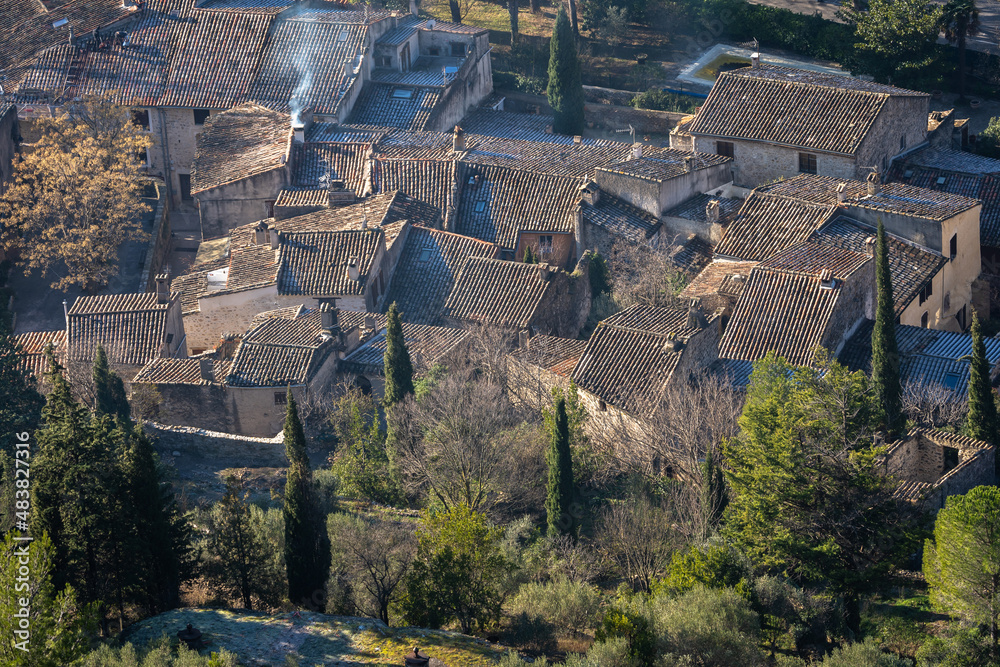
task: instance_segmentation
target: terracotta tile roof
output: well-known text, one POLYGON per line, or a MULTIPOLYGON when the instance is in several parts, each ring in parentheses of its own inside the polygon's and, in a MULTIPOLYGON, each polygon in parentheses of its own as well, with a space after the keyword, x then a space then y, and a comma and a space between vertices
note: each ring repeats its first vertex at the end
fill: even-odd
POLYGON ((577 340, 539 334, 529 338, 527 347, 521 347, 516 349, 511 353, 514 358, 540 367, 562 377, 569 377, 577 365, 588 345, 588 340, 577 340))
MULTIPOLYGON (((95 346, 99 343, 105 347, 109 360, 115 364, 140 365, 159 355, 166 340, 167 313, 169 308, 180 300, 180 293, 173 291, 167 304, 158 304, 156 293, 142 293, 78 297, 69 309, 68 326, 68 359, 76 361, 92 361, 95 346)), ((169 341, 176 345, 181 341, 169 341)))
POLYGON ((433 207, 442 217, 445 215, 452 190, 456 183, 457 163, 453 160, 375 160, 372 164, 372 181, 373 191, 377 193, 394 190, 398 190, 417 200, 425 202, 433 207))
POLYGON ((281 112, 289 112, 289 102, 294 96, 304 108, 311 108, 316 114, 331 114, 336 112, 349 85, 356 77, 354 68, 362 51, 367 29, 364 25, 311 21, 303 13, 285 20, 277 19, 271 31, 248 97, 281 112), (305 85, 305 94, 295 95, 299 85, 305 85))
POLYGON ((688 312, 680 310, 637 306, 601 322, 592 335, 572 375, 577 385, 609 403, 630 411, 644 412, 650 409, 661 394, 681 358, 689 336, 700 331, 700 327, 688 327, 688 312), (679 342, 678 349, 668 349, 668 343, 671 339, 679 342))
POLYGON ((845 183, 845 205, 896 214, 941 221, 952 217, 977 205, 977 201, 971 197, 899 183, 888 183, 881 185, 879 194, 867 195, 867 185, 860 181, 813 175, 801 175, 793 178, 760 188, 758 192, 770 195, 785 196, 816 204, 836 205, 837 199, 836 186, 845 183))
POLYGON ((690 168, 695 171, 717 165, 732 162, 732 158, 708 153, 695 153, 674 149, 660 149, 655 151, 651 150, 646 152, 643 157, 616 163, 608 166, 598 167, 599 171, 628 175, 650 181, 659 182, 671 179, 688 172, 687 164, 690 159, 690 168))
MULTIPOLYGON (((441 211, 435 206, 420 199, 400 193, 394 204, 390 220, 396 221, 407 220, 413 224, 428 227, 439 227, 442 219, 441 211)), ((391 222, 383 223, 383 228, 387 229, 391 222)), ((388 230, 387 232, 387 244, 389 241, 388 230)))
POLYGON ((285 207, 311 207, 324 208, 329 205, 329 187, 315 188, 291 187, 282 189, 279 193, 274 205, 276 208, 285 207))
POLYGON ((431 88, 417 88, 401 87, 396 85, 371 82, 365 85, 353 108, 349 122, 354 124, 379 126, 418 131, 424 130, 431 113, 440 96, 440 90, 431 88))
POLYGON ((420 56, 413 61, 407 71, 403 72, 393 68, 378 67, 373 69, 371 75, 371 81, 379 83, 407 86, 433 88, 441 92, 452 82, 457 78, 457 74, 467 59, 463 57, 426 57, 420 56))
POLYGON ((720 206, 720 223, 725 224, 738 212, 743 200, 735 198, 723 197, 701 194, 690 198, 681 204, 663 213, 664 217, 675 217, 703 223, 707 223, 706 206, 713 200, 718 201, 720 206))
POLYGON ((721 74, 704 104, 688 127, 690 134, 764 141, 828 152, 853 155, 865 138, 889 96, 925 96, 925 94, 854 79, 761 64, 758 68, 746 68, 721 74))
POLYGON ((362 193, 366 159, 370 147, 366 144, 308 143, 296 144, 293 148, 294 159, 293 172, 293 182, 296 187, 305 188, 328 187, 330 180, 342 180, 347 188, 359 195, 362 193))
POLYGON ((732 298, 739 297, 752 270, 758 263, 717 259, 704 268, 681 292, 679 296, 683 298, 702 298, 715 295, 719 295, 732 298))
POLYGON ((842 279, 851 275, 871 260, 867 254, 830 244, 824 244, 810 239, 803 243, 790 247, 760 263, 758 268, 783 271, 818 277, 823 270, 829 270, 835 278, 842 279))
POLYGON ((713 375, 728 383, 733 389, 745 389, 749 384, 753 369, 753 362, 744 360, 738 360, 719 358, 709 366, 709 372, 713 375))
POLYGON ((222 384, 229 374, 232 364, 232 360, 225 360, 211 359, 212 363, 214 381, 209 381, 202 378, 199 358, 185 358, 181 359, 165 358, 157 358, 151 360, 140 370, 132 381, 136 383, 201 385, 222 384))
POLYGON ((283 294, 326 295, 362 295, 374 260, 383 238, 381 229, 371 228, 365 231, 288 233, 282 235, 282 269, 278 283, 279 292, 283 294), (352 280, 348 274, 348 261, 353 258, 358 262, 360 276, 358 280, 352 280))
POLYGON ((461 155, 462 162, 520 169, 545 174, 573 177, 578 179, 591 178, 597 168, 628 159, 631 153, 631 145, 615 143, 600 146, 588 145, 554 145, 546 142, 528 141, 466 134, 466 151, 461 155))
POLYGON ((611 234, 639 243, 645 242, 654 236, 661 226, 660 219, 620 199, 604 193, 598 201, 597 206, 592 206, 588 203, 582 201, 582 214, 584 219, 591 224, 601 227, 611 234))
POLYGON ((771 350, 794 364, 808 364, 812 362, 815 347, 824 343, 824 336, 831 317, 842 293, 841 283, 830 289, 822 287, 818 275, 824 264, 832 264, 842 271, 852 271, 863 265, 868 258, 835 248, 814 246, 807 250, 815 255, 805 258, 803 271, 782 269, 790 255, 807 252, 794 248, 784 257, 779 256, 774 267, 760 265, 752 271, 720 343, 719 357, 752 361, 763 357, 771 350))
POLYGON ((426 25, 426 20, 412 15, 408 15, 398 20, 396 27, 388 31, 379 37, 375 42, 379 45, 398 46, 404 43, 418 30, 426 25))
MULTIPOLYGON (((556 134, 551 131, 554 117, 545 115, 497 111, 487 108, 478 108, 464 118, 460 124, 467 133, 486 136, 565 145, 573 145, 575 139, 571 136, 556 134)), ((596 146, 621 146, 623 142, 618 142, 602 139, 593 139, 584 137, 580 140, 583 145, 596 146)))
POLYGON ((16 344, 20 346, 24 367, 33 375, 36 380, 41 380, 48 369, 46 361, 45 352, 48 345, 52 345, 57 360, 61 359, 65 351, 66 329, 61 329, 54 331, 30 332, 18 334, 13 337, 16 344))
POLYGON ((239 247, 231 247, 230 252, 230 260, 225 287, 219 292, 230 292, 256 288, 268 285, 274 284, 278 276, 281 259, 281 250, 272 249, 269 245, 246 245, 239 247))
POLYGON ((374 129, 358 128, 353 126, 334 123, 315 122, 306 133, 306 143, 321 142, 350 143, 356 143, 368 145, 378 141, 389 130, 378 128, 374 129))
POLYGON ((237 348, 226 383, 238 387, 280 387, 306 384, 333 350, 329 340, 322 338, 322 328, 318 311, 304 309, 295 316, 286 318, 278 317, 267 319, 249 330, 237 348))
POLYGON ((579 183, 573 179, 493 166, 469 166, 462 171, 463 185, 457 209, 457 232, 494 243, 505 249, 514 251, 520 231, 573 232, 575 224, 573 214, 579 198, 579 183))
POLYGON ((198 138, 195 158, 192 165, 192 194, 267 171, 284 168, 290 137, 290 119, 288 115, 272 111, 255 103, 248 103, 210 117, 198 138))
POLYGON ((170 106, 227 109, 248 99, 253 79, 267 35, 270 19, 263 15, 219 13, 208 12, 199 16, 183 46, 178 51, 159 106, 170 106))
POLYGON ((686 240, 679 243, 671 243, 672 239, 665 239, 661 241, 662 247, 666 247, 667 257, 673 266, 687 275, 688 279, 692 278, 704 269, 713 259, 713 249, 707 242, 693 234, 689 234, 686 240))
POLYGON ((722 240, 716 248, 716 254, 743 260, 761 261, 805 240, 828 219, 836 209, 836 205, 820 205, 805 203, 787 197, 754 190, 726 229, 722 240))
POLYGON ((949 149, 926 148, 909 154, 905 157, 905 164, 953 172, 960 174, 973 174, 978 175, 1000 173, 1000 160, 987 157, 964 151, 949 149))
POLYGON ((500 326, 521 329, 528 327, 554 276, 543 278, 542 269, 539 265, 474 257, 470 257, 455 280, 455 286, 445 302, 444 317, 454 320, 495 324, 500 326))
POLYGON ((10 26, 15 26, 25 21, 45 12, 46 10, 39 0, 0 0, 0 16, 3 16, 6 23, 10 26))
POLYGON ((244 12, 251 9, 253 13, 266 14, 277 14, 285 10, 295 2, 295 0, 209 0, 196 9, 200 12, 244 12))
POLYGON ((492 244, 457 234, 420 227, 412 227, 408 233, 406 241, 398 260, 385 302, 387 306, 396 303, 405 321, 423 324, 440 324, 440 317, 446 301, 454 286, 457 277, 468 258, 473 256, 494 257, 495 249, 492 244))
POLYGON ((451 133, 431 132, 416 132, 405 130, 393 129, 381 136, 378 141, 375 152, 377 156, 392 159, 450 160, 457 156, 453 149, 453 137, 451 133))
MULTIPOLYGON (((940 253, 918 246, 896 236, 887 234, 888 252, 895 304, 895 310, 898 315, 915 299, 921 290, 941 269, 948 262, 940 253)), ((859 253, 866 252, 865 241, 877 233, 874 228, 840 215, 813 235, 811 239, 819 243, 832 245, 859 253)))
MULTIPOLYGON (((453 349, 469 336, 469 332, 461 329, 423 325, 404 322, 402 326, 402 333, 415 368, 421 370, 427 370, 439 359, 453 349)), ((365 373, 382 373, 384 368, 384 358, 386 347, 384 324, 377 334, 344 359, 343 364, 345 369, 365 373)))

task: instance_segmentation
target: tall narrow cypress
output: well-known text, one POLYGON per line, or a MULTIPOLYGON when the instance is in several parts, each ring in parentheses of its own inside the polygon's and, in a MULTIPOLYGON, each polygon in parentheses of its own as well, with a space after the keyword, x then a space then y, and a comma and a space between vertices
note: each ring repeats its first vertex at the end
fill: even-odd
MULTIPOLYGON (((13 336, 5 312, 0 309, 0 423, 3 427, 0 431, 0 448, 13 455, 15 443, 20 441, 18 434, 33 431, 37 428, 45 401, 44 397, 38 392, 35 380, 25 366, 22 351, 13 336)), ((4 505, 4 511, 8 512, 11 505, 4 505)))
POLYGON ((705 533, 704 537, 707 538, 719 524, 727 501, 724 475, 722 469, 715 460, 712 450, 710 448, 701 466, 702 476, 701 501, 705 533))
POLYGON ((128 401, 123 381, 117 373, 111 370, 106 352, 102 345, 98 344, 96 349, 92 372, 95 391, 95 412, 99 415, 107 415, 127 425, 131 425, 131 411, 128 401))
POLYGON ((390 307, 387 315, 386 338, 386 350, 384 356, 385 389, 383 400, 383 406, 389 407, 404 399, 408 395, 414 393, 413 374, 413 368, 411 360, 402 331, 401 320, 395 301, 390 307))
POLYGON ((888 258, 888 251, 884 224, 879 220, 877 233, 876 252, 876 280, 877 302, 875 321, 872 334, 872 378, 876 401, 876 407, 879 411, 881 424, 890 439, 897 437, 902 427, 901 387, 900 378, 900 361, 895 330, 895 317, 893 291, 888 258))
POLYGON ((582 79, 573 30, 564 7, 560 7, 550 43, 550 59, 548 69, 547 99, 554 112, 553 130, 557 133, 569 135, 581 135, 584 127, 584 97, 582 79))
POLYGON ((298 415, 295 400, 289 387, 286 402, 286 418, 284 426, 284 442, 289 464, 286 481, 283 508, 285 527, 285 543, 284 548, 289 598, 293 604, 321 611, 324 607, 324 594, 330 561, 330 552, 323 518, 318 510, 313 492, 311 469, 309 464, 303 427, 298 415))
POLYGON ((996 444, 997 438, 998 416, 992 387, 990 383, 990 367, 988 361, 980 323, 977 315, 974 311, 971 330, 972 338, 972 352, 968 390, 968 411, 966 423, 966 431, 969 436, 992 444, 996 444))
POLYGON ((577 527, 572 511, 572 505, 575 493, 575 486, 573 476, 568 419, 564 396, 558 395, 549 422, 550 445, 546 457, 548 469, 547 495, 545 505, 547 516, 547 531, 550 536, 563 535, 575 536, 577 527))

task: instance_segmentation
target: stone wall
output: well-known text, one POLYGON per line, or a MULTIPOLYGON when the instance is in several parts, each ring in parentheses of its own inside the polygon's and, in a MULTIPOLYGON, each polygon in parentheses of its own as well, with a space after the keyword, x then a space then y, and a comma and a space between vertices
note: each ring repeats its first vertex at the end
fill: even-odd
POLYGON ((523 259, 525 248, 530 245, 537 256, 539 252, 539 236, 544 235, 552 236, 552 252, 541 257, 543 261, 561 268, 568 268, 575 258, 576 250, 576 241, 573 234, 569 233, 550 232, 520 232, 513 258, 517 262, 523 259))
POLYGON ((591 304, 591 293, 589 275, 590 255, 585 255, 578 263, 575 271, 571 274, 564 271, 553 271, 549 278, 553 283, 536 307, 529 324, 534 333, 540 333, 568 338, 576 338, 586 322, 589 315, 591 304))
POLYGON ((442 53, 450 53, 450 42, 462 42, 466 44, 467 56, 454 81, 449 85, 428 119, 426 129, 440 131, 449 131, 464 118, 469 110, 479 104, 493 92, 493 84, 489 42, 486 34, 476 36, 471 39, 466 35, 428 31, 420 31, 420 48, 423 53, 432 45, 442 49, 442 53))
POLYGON ((139 284, 147 291, 155 290, 155 276, 160 273, 170 245, 171 233, 168 201, 165 183, 155 183, 157 198, 154 205, 153 218, 153 227, 150 234, 142 272, 139 284))
MULTIPOLYGON (((799 174, 799 152, 806 152, 797 148, 780 146, 763 142, 731 140, 734 145, 734 156, 735 166, 733 174, 734 184, 751 188, 781 178, 790 178, 799 174)), ((858 177, 854 158, 822 153, 814 153, 817 157, 817 171, 818 175, 853 179, 858 177)), ((693 140, 696 152, 716 153, 716 138, 697 136, 693 140)))
POLYGON ((995 452, 994 448, 989 448, 970 452, 962 451, 962 460, 958 466, 941 478, 937 486, 937 498, 932 500, 934 507, 943 507, 948 496, 965 494, 977 486, 990 485, 995 484, 995 452))
POLYGON ((917 96, 913 97, 888 97, 856 153, 856 161, 858 172, 856 178, 862 179, 866 177, 871 167, 877 167, 882 174, 886 172, 893 157, 926 141, 929 110, 929 96, 917 96))
POLYGON ((247 437, 224 432, 181 426, 174 426, 151 422, 143 423, 144 431, 150 436, 156 450, 163 455, 170 455, 174 452, 179 452, 183 456, 204 459, 234 459, 246 467, 285 467, 288 463, 285 453, 282 435, 266 438, 247 437))
POLYGON ((596 169, 595 180, 601 190, 627 202, 655 216, 659 216, 663 210, 660 203, 660 194, 661 186, 660 182, 616 172, 610 169, 596 169))
POLYGON ((863 267, 855 272, 846 280, 835 288, 841 291, 829 320, 821 342, 822 346, 836 356, 841 350, 846 341, 865 318, 874 319, 875 301, 875 287, 874 262, 870 258, 863 267))
POLYGON ((6 111, 0 118, 0 195, 6 190, 6 184, 12 175, 14 158, 19 147, 20 135, 20 129, 16 106, 12 105, 7 107, 6 111))
POLYGON ((274 169, 197 193, 203 238, 214 238, 226 235, 235 227, 250 224, 268 217, 267 213, 266 202, 276 200, 280 191, 289 184, 290 178, 288 165, 273 168, 274 169))
MULTIPOLYGON (((195 125, 194 120, 193 108, 161 108, 150 110, 150 133, 155 145, 148 150, 150 163, 149 172, 170 180, 171 206, 176 207, 182 203, 179 174, 191 174, 191 165, 195 156, 197 137, 203 129, 203 125, 195 125)), ((222 110, 213 110, 214 114, 222 110)), ((192 198, 188 203, 194 203, 192 198)))

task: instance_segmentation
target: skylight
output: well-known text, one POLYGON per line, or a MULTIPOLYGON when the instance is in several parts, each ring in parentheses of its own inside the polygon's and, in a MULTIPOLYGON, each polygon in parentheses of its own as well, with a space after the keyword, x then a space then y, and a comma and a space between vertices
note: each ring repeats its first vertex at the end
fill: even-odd
POLYGON ((392 97, 395 99, 411 99, 413 92, 411 89, 398 88, 392 91, 392 97))
POLYGON ((345 30, 344 30, 339 33, 338 41, 343 42, 347 41, 349 36, 349 31, 345 30))
POLYGON ((476 202, 474 208, 475 212, 480 213, 485 211, 486 206, 486 202, 484 201, 478 201, 480 202, 476 202))

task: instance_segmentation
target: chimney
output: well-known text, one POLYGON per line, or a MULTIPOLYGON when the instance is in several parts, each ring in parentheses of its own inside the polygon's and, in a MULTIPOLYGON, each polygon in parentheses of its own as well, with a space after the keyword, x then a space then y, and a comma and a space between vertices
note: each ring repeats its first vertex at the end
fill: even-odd
POLYGON ((846 195, 846 183, 840 183, 836 188, 836 193, 837 201, 838 205, 842 205, 845 203, 846 195))
POLYGON ((167 274, 160 274, 155 277, 156 293, 156 303, 161 305, 169 303, 170 298, 170 280, 167 274))
POLYGON ((692 298, 689 303, 688 315, 686 324, 687 328, 696 329, 704 328, 707 324, 707 320, 701 310, 701 303, 699 298, 692 298))
POLYGON ((69 325, 68 314, 68 302, 65 298, 62 303, 63 303, 64 312, 64 316, 67 328, 67 330, 69 325))
POLYGON ((365 315, 363 322, 364 330, 367 332, 371 332, 375 330, 377 326, 377 321, 374 315, 365 315))
POLYGON ((222 334, 220 342, 216 349, 216 355, 219 360, 228 360, 233 358, 237 347, 240 341, 240 336, 234 333, 227 332, 222 334))
POLYGON ((291 126, 293 133, 293 141, 296 143, 304 143, 306 134, 313 124, 313 113, 311 109, 304 109, 297 114, 293 114, 291 122, 291 126))
POLYGON ((351 256, 347 262, 347 272, 350 279, 357 282, 360 278, 359 259, 355 256, 351 256))
POLYGON ((867 256, 874 258, 876 251, 876 239, 872 236, 868 236, 865 241, 865 252, 867 256))
POLYGON ((588 181, 580 187, 581 196, 583 200, 592 206, 596 206, 599 202, 601 192, 599 187, 595 181, 588 181))
POLYGON ((868 196, 877 196, 880 192, 880 179, 877 170, 873 170, 866 178, 868 196))
POLYGON ((637 142, 633 144, 632 149, 632 159, 638 159, 642 158, 643 154, 643 145, 637 142))
POLYGON ((213 360, 210 358, 201 358, 199 361, 200 376, 203 381, 211 382, 215 382, 214 367, 213 360))
POLYGON ((538 265, 539 277, 542 282, 548 281, 551 276, 552 271, 550 266, 546 263, 539 263, 538 265))
POLYGON ((268 225, 262 220, 254 229, 254 239, 255 245, 264 245, 268 243, 268 225))
POLYGON ((460 126, 456 125, 453 134, 453 150, 456 152, 462 152, 466 150, 466 138, 464 130, 460 126))
POLYGON ((522 349, 527 349, 529 345, 529 332, 526 330, 522 330, 518 332, 518 347, 522 349))
POLYGON ((681 341, 677 337, 675 333, 669 333, 663 347, 664 354, 671 354, 680 351, 683 346, 681 341))
POLYGON ((720 219, 720 203, 718 199, 713 199, 706 204, 706 218, 709 223, 714 224, 718 223, 720 219))
POLYGON ((270 241, 270 245, 272 249, 277 250, 280 245, 280 232, 276 229, 269 230, 270 241))
POLYGON ((576 145, 581 145, 582 143, 582 136, 580 135, 574 135, 573 140, 573 144, 576 145))
POLYGON ((691 172, 692 170, 693 156, 689 156, 684 157, 685 172, 691 172))
POLYGON ((415 0, 409 0, 409 9, 410 13, 414 16, 418 16, 418 8, 415 0))
POLYGON ((758 69, 760 65, 760 52, 755 52, 751 54, 751 67, 754 69, 758 69))
POLYGON ((322 299, 319 307, 321 326, 326 332, 333 333, 339 329, 339 323, 335 306, 326 299, 322 299))
POLYGON ((832 289, 835 285, 835 280, 832 271, 825 268, 820 271, 819 278, 821 288, 832 289))

